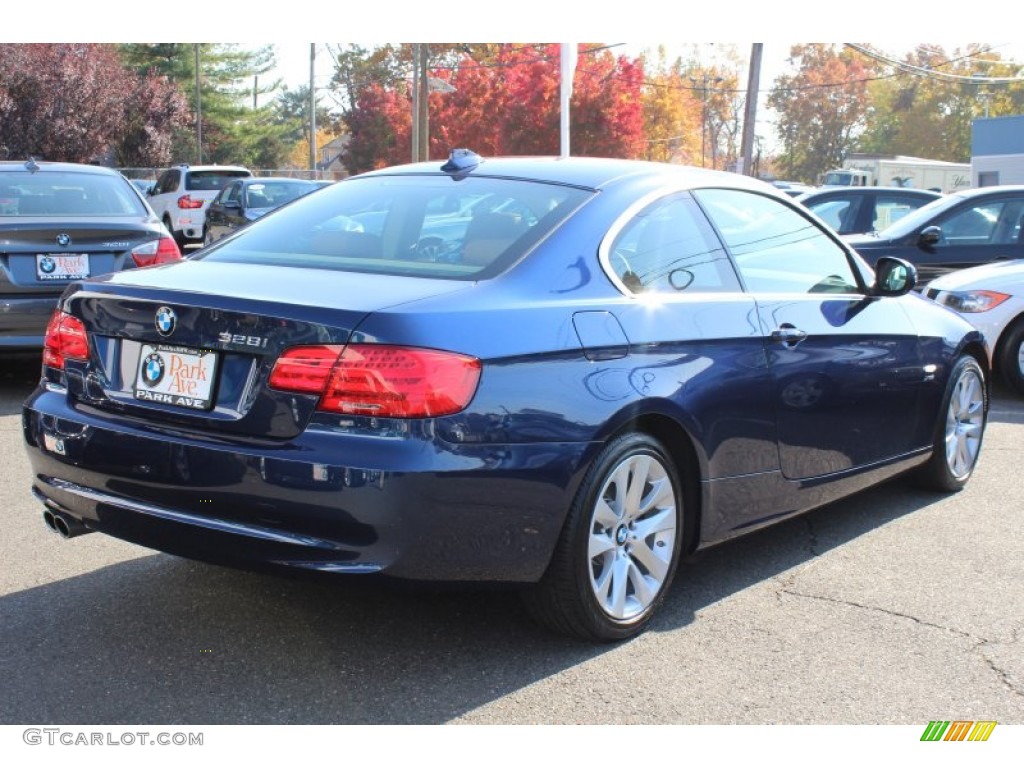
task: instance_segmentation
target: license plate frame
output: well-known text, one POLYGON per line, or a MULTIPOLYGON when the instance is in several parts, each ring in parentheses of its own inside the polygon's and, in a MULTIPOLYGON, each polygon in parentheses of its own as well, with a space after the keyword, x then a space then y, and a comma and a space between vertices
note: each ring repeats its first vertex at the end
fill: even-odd
POLYGON ((40 281, 66 281, 82 279, 90 277, 90 261, 88 253, 37 253, 36 258, 36 278, 40 281))
POLYGON ((197 410, 210 410, 213 404, 213 394, 219 362, 217 351, 161 344, 142 343, 132 388, 134 399, 148 403, 156 403, 197 410))

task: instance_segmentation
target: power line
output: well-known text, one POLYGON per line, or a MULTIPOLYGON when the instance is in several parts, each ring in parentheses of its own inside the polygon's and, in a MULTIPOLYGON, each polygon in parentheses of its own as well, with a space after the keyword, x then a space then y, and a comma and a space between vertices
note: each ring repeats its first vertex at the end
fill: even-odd
MULTIPOLYGON (((931 67, 924 67, 900 61, 857 44, 845 43, 843 45, 867 57, 893 67, 902 72, 910 74, 947 82, 957 82, 980 85, 987 84, 1004 84, 1024 82, 1024 77, 993 77, 977 75, 958 75, 941 71, 931 67)), ((947 61, 937 66, 942 66, 953 61, 947 61)))

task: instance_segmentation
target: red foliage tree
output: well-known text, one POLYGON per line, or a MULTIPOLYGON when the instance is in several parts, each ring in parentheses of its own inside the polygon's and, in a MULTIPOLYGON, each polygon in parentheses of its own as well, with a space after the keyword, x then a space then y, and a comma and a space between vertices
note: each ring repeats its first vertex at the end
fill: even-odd
POLYGON ((410 100, 406 94, 396 89, 388 89, 379 84, 371 84, 361 89, 357 95, 356 105, 345 114, 344 121, 350 133, 350 140, 343 154, 343 161, 350 172, 354 173, 406 162, 410 159, 412 123, 410 100))
POLYGON ((140 78, 122 65, 114 45, 72 44, 0 44, 0 155, 11 160, 31 156, 53 161, 92 162, 116 149, 126 134, 140 134, 133 141, 141 147, 132 154, 137 159, 162 160, 161 141, 173 123, 188 116, 183 100, 175 98, 173 88, 155 78, 140 78))
POLYGON ((116 160, 123 167, 149 167, 169 164, 173 158, 172 144, 175 130, 191 122, 191 114, 187 99, 180 89, 166 76, 151 73, 144 77, 132 76, 133 82, 124 105, 125 119, 120 141, 116 143, 116 160))
MULTIPOLYGON (((560 149, 560 49, 558 44, 528 46, 503 44, 483 62, 464 56, 456 67, 432 71, 431 76, 447 81, 456 89, 450 93, 431 93, 429 121, 431 158, 442 159, 455 147, 468 147, 483 155, 555 155, 560 149)), ((572 155, 641 157, 646 147, 642 114, 642 63, 622 57, 616 58, 608 51, 582 49, 575 75, 570 117, 572 155)), ((352 136, 345 162, 351 173, 406 160, 411 156, 411 104, 404 90, 373 85, 362 89, 355 106, 344 116, 352 136)))

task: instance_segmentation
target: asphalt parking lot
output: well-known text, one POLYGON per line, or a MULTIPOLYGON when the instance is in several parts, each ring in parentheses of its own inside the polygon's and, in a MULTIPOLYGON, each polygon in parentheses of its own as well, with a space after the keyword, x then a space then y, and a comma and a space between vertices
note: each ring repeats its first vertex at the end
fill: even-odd
POLYGON ((47 530, 29 488, 29 468, 21 445, 20 406, 38 373, 38 359, 4 361, 0 373, 0 504, 5 522, 0 544, 0 723, 206 723, 421 723, 924 724, 937 719, 1024 724, 1024 534, 1024 485, 1020 480, 1024 402, 997 387, 980 465, 967 490, 953 496, 930 495, 898 481, 710 551, 683 569, 651 630, 629 643, 591 646, 547 634, 530 623, 512 593, 424 592, 242 572, 178 559, 97 534, 64 541, 47 530))

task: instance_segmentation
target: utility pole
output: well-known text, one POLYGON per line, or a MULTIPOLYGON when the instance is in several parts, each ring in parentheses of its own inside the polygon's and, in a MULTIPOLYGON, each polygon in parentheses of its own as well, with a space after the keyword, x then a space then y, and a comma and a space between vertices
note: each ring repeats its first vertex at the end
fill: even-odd
POLYGON ((756 121, 756 114, 759 91, 759 83, 761 62, 763 49, 763 43, 754 43, 752 45, 743 128, 741 141, 742 175, 752 175, 753 161, 753 149, 756 121))
POLYGON ((315 43, 310 43, 310 70, 309 91, 310 105, 309 103, 310 118, 309 122, 310 128, 310 168, 313 180, 317 178, 316 151, 316 106, 315 83, 315 43))
POLYGON ((419 104, 419 120, 420 124, 419 133, 419 139, 420 143, 419 156, 422 161, 429 161, 429 94, 430 90, 428 72, 428 46, 424 42, 420 45, 419 104))
POLYGON ((200 79, 200 49, 199 44, 194 44, 195 89, 196 117, 197 157, 197 164, 202 164, 202 117, 201 102, 200 79))
POLYGON ((419 85, 420 73, 420 44, 413 43, 413 71, 412 94, 412 119, 411 158, 412 162, 417 162, 421 159, 419 153, 420 149, 420 89, 419 85))
MULTIPOLYGON (((722 82, 722 77, 712 77, 706 72, 702 74, 702 84, 701 88, 702 94, 702 158, 701 167, 706 167, 706 140, 708 124, 708 101, 709 85, 713 79, 715 84, 722 82)), ((691 83, 696 87, 698 82, 698 78, 690 77, 691 83)))

